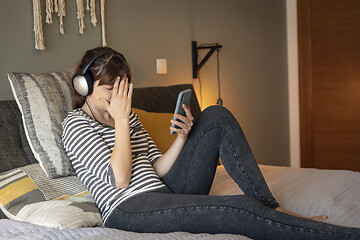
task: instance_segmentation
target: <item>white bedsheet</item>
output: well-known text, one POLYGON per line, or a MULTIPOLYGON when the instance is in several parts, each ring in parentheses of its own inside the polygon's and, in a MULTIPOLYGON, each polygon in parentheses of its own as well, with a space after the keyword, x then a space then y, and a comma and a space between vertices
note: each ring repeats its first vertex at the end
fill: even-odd
MULTIPOLYGON (((268 185, 281 207, 288 210, 307 217, 315 216, 325 214, 329 218, 324 222, 343 226, 360 228, 360 172, 344 170, 327 170, 281 167, 259 165, 261 170, 268 185)), ((238 187, 228 176, 224 168, 220 166, 215 177, 213 185, 210 194, 217 195, 227 195, 242 194, 242 192, 238 187)))

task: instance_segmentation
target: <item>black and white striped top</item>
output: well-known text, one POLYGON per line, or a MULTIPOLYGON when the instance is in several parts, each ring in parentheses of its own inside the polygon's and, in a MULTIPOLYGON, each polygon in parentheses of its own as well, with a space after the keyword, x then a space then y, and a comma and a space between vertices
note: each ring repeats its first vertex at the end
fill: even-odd
POLYGON ((163 182, 160 180, 152 166, 161 155, 162 155, 147 132, 143 127, 136 114, 132 110, 129 117, 131 146, 132 152, 132 175, 129 187, 120 189, 116 188, 114 176, 110 163, 110 158, 115 142, 115 128, 100 123, 92 119, 81 109, 75 109, 69 113, 62 124, 63 130, 62 139, 65 150, 79 178, 89 190, 94 198, 98 207, 102 214, 102 220, 105 223, 109 215, 119 204, 133 196, 140 193, 154 190, 165 186, 163 182))

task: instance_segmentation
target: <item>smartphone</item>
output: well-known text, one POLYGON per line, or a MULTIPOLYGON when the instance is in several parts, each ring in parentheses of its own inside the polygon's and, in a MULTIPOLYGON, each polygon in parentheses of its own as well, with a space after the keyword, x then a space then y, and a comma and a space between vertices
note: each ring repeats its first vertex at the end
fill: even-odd
MULTIPOLYGON (((191 89, 188 89, 181 91, 178 96, 176 105, 174 113, 181 114, 179 115, 186 116, 186 114, 182 106, 184 104, 188 107, 189 107, 192 91, 191 89)), ((178 129, 180 129, 180 127, 179 127, 174 124, 172 124, 172 127, 174 127, 178 129)), ((174 117, 173 119, 176 121, 182 122, 182 121, 174 117)), ((170 130, 170 134, 174 134, 177 133, 171 130, 170 130)))

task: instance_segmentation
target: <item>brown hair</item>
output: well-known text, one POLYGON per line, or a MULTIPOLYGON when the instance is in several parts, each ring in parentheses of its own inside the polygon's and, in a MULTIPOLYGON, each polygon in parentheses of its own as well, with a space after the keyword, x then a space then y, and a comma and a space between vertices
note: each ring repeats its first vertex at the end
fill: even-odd
MULTIPOLYGON (((91 66, 87 70, 92 76, 94 81, 100 80, 99 85, 113 85, 118 75, 122 79, 126 75, 130 84, 131 80, 131 72, 130 67, 122 53, 110 53, 102 56, 96 59, 91 66)), ((86 52, 81 61, 76 68, 76 72, 79 72, 85 65, 96 53, 105 49, 112 49, 108 47, 96 47, 98 48, 91 49, 86 52)), ((85 98, 75 91, 76 90, 72 87, 71 93, 72 99, 72 105, 74 109, 82 107, 85 102, 85 98)))

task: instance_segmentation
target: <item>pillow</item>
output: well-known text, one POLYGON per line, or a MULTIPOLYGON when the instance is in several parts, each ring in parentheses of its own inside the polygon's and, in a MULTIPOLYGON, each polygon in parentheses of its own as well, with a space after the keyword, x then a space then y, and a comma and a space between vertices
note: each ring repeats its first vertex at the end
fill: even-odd
POLYGON ((143 126, 148 132, 150 136, 155 143, 159 150, 164 153, 168 150, 176 138, 177 134, 171 135, 170 132, 170 128, 171 124, 170 121, 173 117, 174 113, 163 113, 147 112, 141 109, 133 108, 132 110, 137 114, 143 126))
POLYGON ((62 177, 64 178, 49 179, 38 164, 32 164, 27 166, 11 170, 7 172, 0 174, 0 207, 7 217, 13 220, 24 221, 40 225, 62 229, 71 228, 97 226, 101 226, 102 224, 100 212, 96 206, 92 197, 85 187, 76 176, 62 177))
POLYGON ((21 73, 9 73, 8 78, 16 101, 22 114, 22 118, 25 131, 30 147, 35 157, 43 169, 50 178, 62 177, 63 176, 74 175, 74 171, 65 151, 62 144, 61 137, 62 131, 61 124, 63 120, 72 109, 70 87, 71 73, 67 71, 55 72, 41 74, 21 73))
POLYGON ((0 172, 4 172, 13 169, 17 167, 21 167, 33 163, 37 163, 27 143, 22 144, 22 136, 23 130, 21 116, 15 101, 0 101, 0 110, 1 114, 0 123, 0 164, 0 172))

